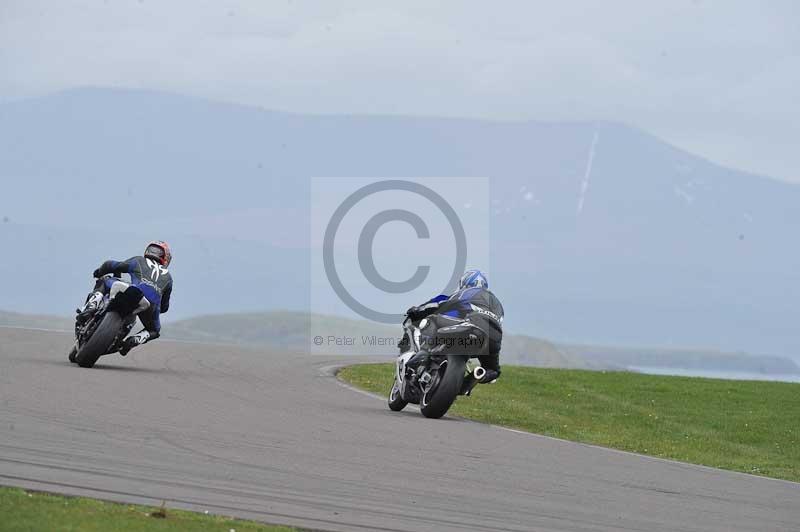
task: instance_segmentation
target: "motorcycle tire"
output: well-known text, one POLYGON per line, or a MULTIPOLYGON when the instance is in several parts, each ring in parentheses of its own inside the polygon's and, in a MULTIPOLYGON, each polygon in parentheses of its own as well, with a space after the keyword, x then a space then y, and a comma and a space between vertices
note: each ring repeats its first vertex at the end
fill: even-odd
POLYGON ((77 352, 78 350, 77 345, 73 345, 69 353, 68 358, 71 363, 77 363, 76 358, 77 352))
POLYGON ((407 401, 403 400, 399 384, 396 378, 391 389, 388 399, 388 405, 391 411, 399 411, 403 410, 408 403, 407 401))
POLYGON ((75 358, 79 366, 86 368, 91 368, 101 356, 105 355, 114 342, 122 326, 122 318, 115 312, 108 312, 103 319, 87 342, 80 349, 75 358))
POLYGON ((449 409, 462 389, 465 373, 467 357, 458 355, 448 355, 447 360, 442 362, 428 388, 423 394, 420 403, 421 413, 428 418, 441 418, 449 409))

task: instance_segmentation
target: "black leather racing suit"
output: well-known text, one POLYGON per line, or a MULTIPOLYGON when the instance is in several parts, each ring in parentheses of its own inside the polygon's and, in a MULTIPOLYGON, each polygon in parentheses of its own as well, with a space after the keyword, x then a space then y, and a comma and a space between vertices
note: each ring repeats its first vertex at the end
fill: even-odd
POLYGON ((434 326, 448 326, 448 318, 455 318, 470 321, 487 333, 488 341, 483 347, 478 357, 482 366, 487 369, 492 369, 500 373, 499 355, 502 341, 502 324, 504 313, 502 305, 497 297, 489 290, 485 288, 466 288, 456 292, 450 296, 440 295, 417 307, 408 310, 408 316, 413 321, 418 321, 426 317, 434 321, 434 326), (444 319, 437 319, 440 315, 444 319))

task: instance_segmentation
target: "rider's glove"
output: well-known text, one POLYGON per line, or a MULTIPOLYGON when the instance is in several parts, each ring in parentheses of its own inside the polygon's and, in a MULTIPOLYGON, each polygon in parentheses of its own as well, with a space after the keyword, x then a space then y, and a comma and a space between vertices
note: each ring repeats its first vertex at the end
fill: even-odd
POLYGON ((406 316, 413 321, 416 321, 419 316, 420 318, 420 311, 418 307, 416 306, 411 306, 406 312, 406 316))

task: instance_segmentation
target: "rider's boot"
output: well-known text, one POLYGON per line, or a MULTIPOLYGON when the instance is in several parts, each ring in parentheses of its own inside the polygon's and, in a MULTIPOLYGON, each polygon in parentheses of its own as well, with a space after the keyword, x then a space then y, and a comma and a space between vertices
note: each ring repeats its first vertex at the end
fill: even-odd
POLYGON ((149 331, 145 329, 138 333, 127 338, 123 341, 123 345, 119 352, 122 356, 126 356, 130 350, 160 337, 160 331, 149 331))
POLYGON ((120 355, 125 356, 134 348, 145 343, 150 339, 151 335, 146 329, 134 335, 131 335, 123 341, 123 346, 119 351, 120 355))
POLYGON ((478 381, 483 384, 490 383, 496 381, 500 374, 498 371, 491 369, 485 369, 485 373, 483 377, 478 381))

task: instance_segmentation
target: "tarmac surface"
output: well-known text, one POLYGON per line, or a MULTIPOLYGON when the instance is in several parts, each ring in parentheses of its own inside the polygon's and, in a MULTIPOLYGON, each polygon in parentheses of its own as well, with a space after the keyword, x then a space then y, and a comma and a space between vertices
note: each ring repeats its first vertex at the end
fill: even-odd
POLYGON ((656 459, 513 431, 459 419, 428 420, 412 409, 393 414, 379 399, 345 386, 334 377, 335 367, 361 359, 312 356, 226 346, 157 341, 124 358, 114 355, 102 358, 95 369, 81 369, 65 360, 72 336, 50 331, 0 328, 0 484, 120 501, 177 507, 322 530, 629 531, 800 531, 800 484, 656 459))

